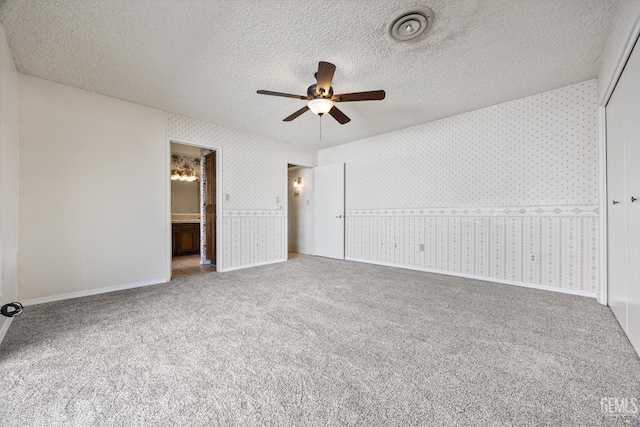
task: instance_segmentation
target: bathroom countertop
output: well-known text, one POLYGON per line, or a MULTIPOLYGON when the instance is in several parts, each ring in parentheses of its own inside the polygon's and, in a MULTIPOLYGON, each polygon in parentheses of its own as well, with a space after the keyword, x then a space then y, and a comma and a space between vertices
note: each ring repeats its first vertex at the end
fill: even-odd
POLYGON ((172 223, 176 224, 177 223, 189 223, 198 224, 200 223, 200 219, 185 219, 183 220, 172 220, 172 223))

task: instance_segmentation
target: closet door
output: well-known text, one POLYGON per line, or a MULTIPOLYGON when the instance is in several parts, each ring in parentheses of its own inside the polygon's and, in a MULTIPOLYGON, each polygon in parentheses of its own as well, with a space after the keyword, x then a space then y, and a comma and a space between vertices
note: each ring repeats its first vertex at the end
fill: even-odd
POLYGON ((608 268, 608 304, 625 332, 627 328, 627 262, 626 239, 626 216, 625 207, 627 203, 625 191, 625 165, 624 116, 624 93, 618 88, 613 94, 606 108, 607 130, 607 165, 608 227, 608 256, 607 260, 608 268))
POLYGON ((640 49, 637 44, 629 59, 606 108, 607 122, 607 179, 608 201, 608 293, 609 305, 625 331, 636 351, 640 354, 640 78, 640 49))
POLYGON ((627 250, 627 336, 640 355, 640 48, 637 44, 623 72, 624 81, 625 115, 624 131, 625 147, 625 179, 627 198, 626 204, 627 250))

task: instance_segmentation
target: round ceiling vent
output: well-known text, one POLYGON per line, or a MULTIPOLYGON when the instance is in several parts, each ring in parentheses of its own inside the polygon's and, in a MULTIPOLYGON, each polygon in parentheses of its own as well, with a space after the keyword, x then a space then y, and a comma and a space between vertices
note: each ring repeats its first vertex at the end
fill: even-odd
POLYGON ((433 11, 428 7, 416 7, 404 10, 396 15, 387 25, 387 32, 392 39, 399 41, 405 41, 413 39, 421 35, 432 25, 435 15, 433 11))

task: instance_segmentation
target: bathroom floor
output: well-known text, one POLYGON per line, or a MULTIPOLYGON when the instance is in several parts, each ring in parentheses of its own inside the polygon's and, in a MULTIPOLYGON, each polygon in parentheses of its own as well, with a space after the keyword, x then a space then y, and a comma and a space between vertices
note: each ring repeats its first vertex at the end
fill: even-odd
POLYGON ((200 254, 195 255, 191 255, 175 257, 172 258, 172 279, 180 277, 206 273, 216 271, 215 265, 210 264, 208 265, 200 265, 200 254))

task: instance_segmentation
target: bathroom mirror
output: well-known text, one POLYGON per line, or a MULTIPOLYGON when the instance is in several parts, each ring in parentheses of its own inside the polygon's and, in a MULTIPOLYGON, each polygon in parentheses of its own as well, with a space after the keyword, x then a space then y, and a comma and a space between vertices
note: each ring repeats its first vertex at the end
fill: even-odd
POLYGON ((191 182, 185 181, 171 181, 171 201, 172 213, 187 214, 200 214, 200 181, 195 181, 191 182))

